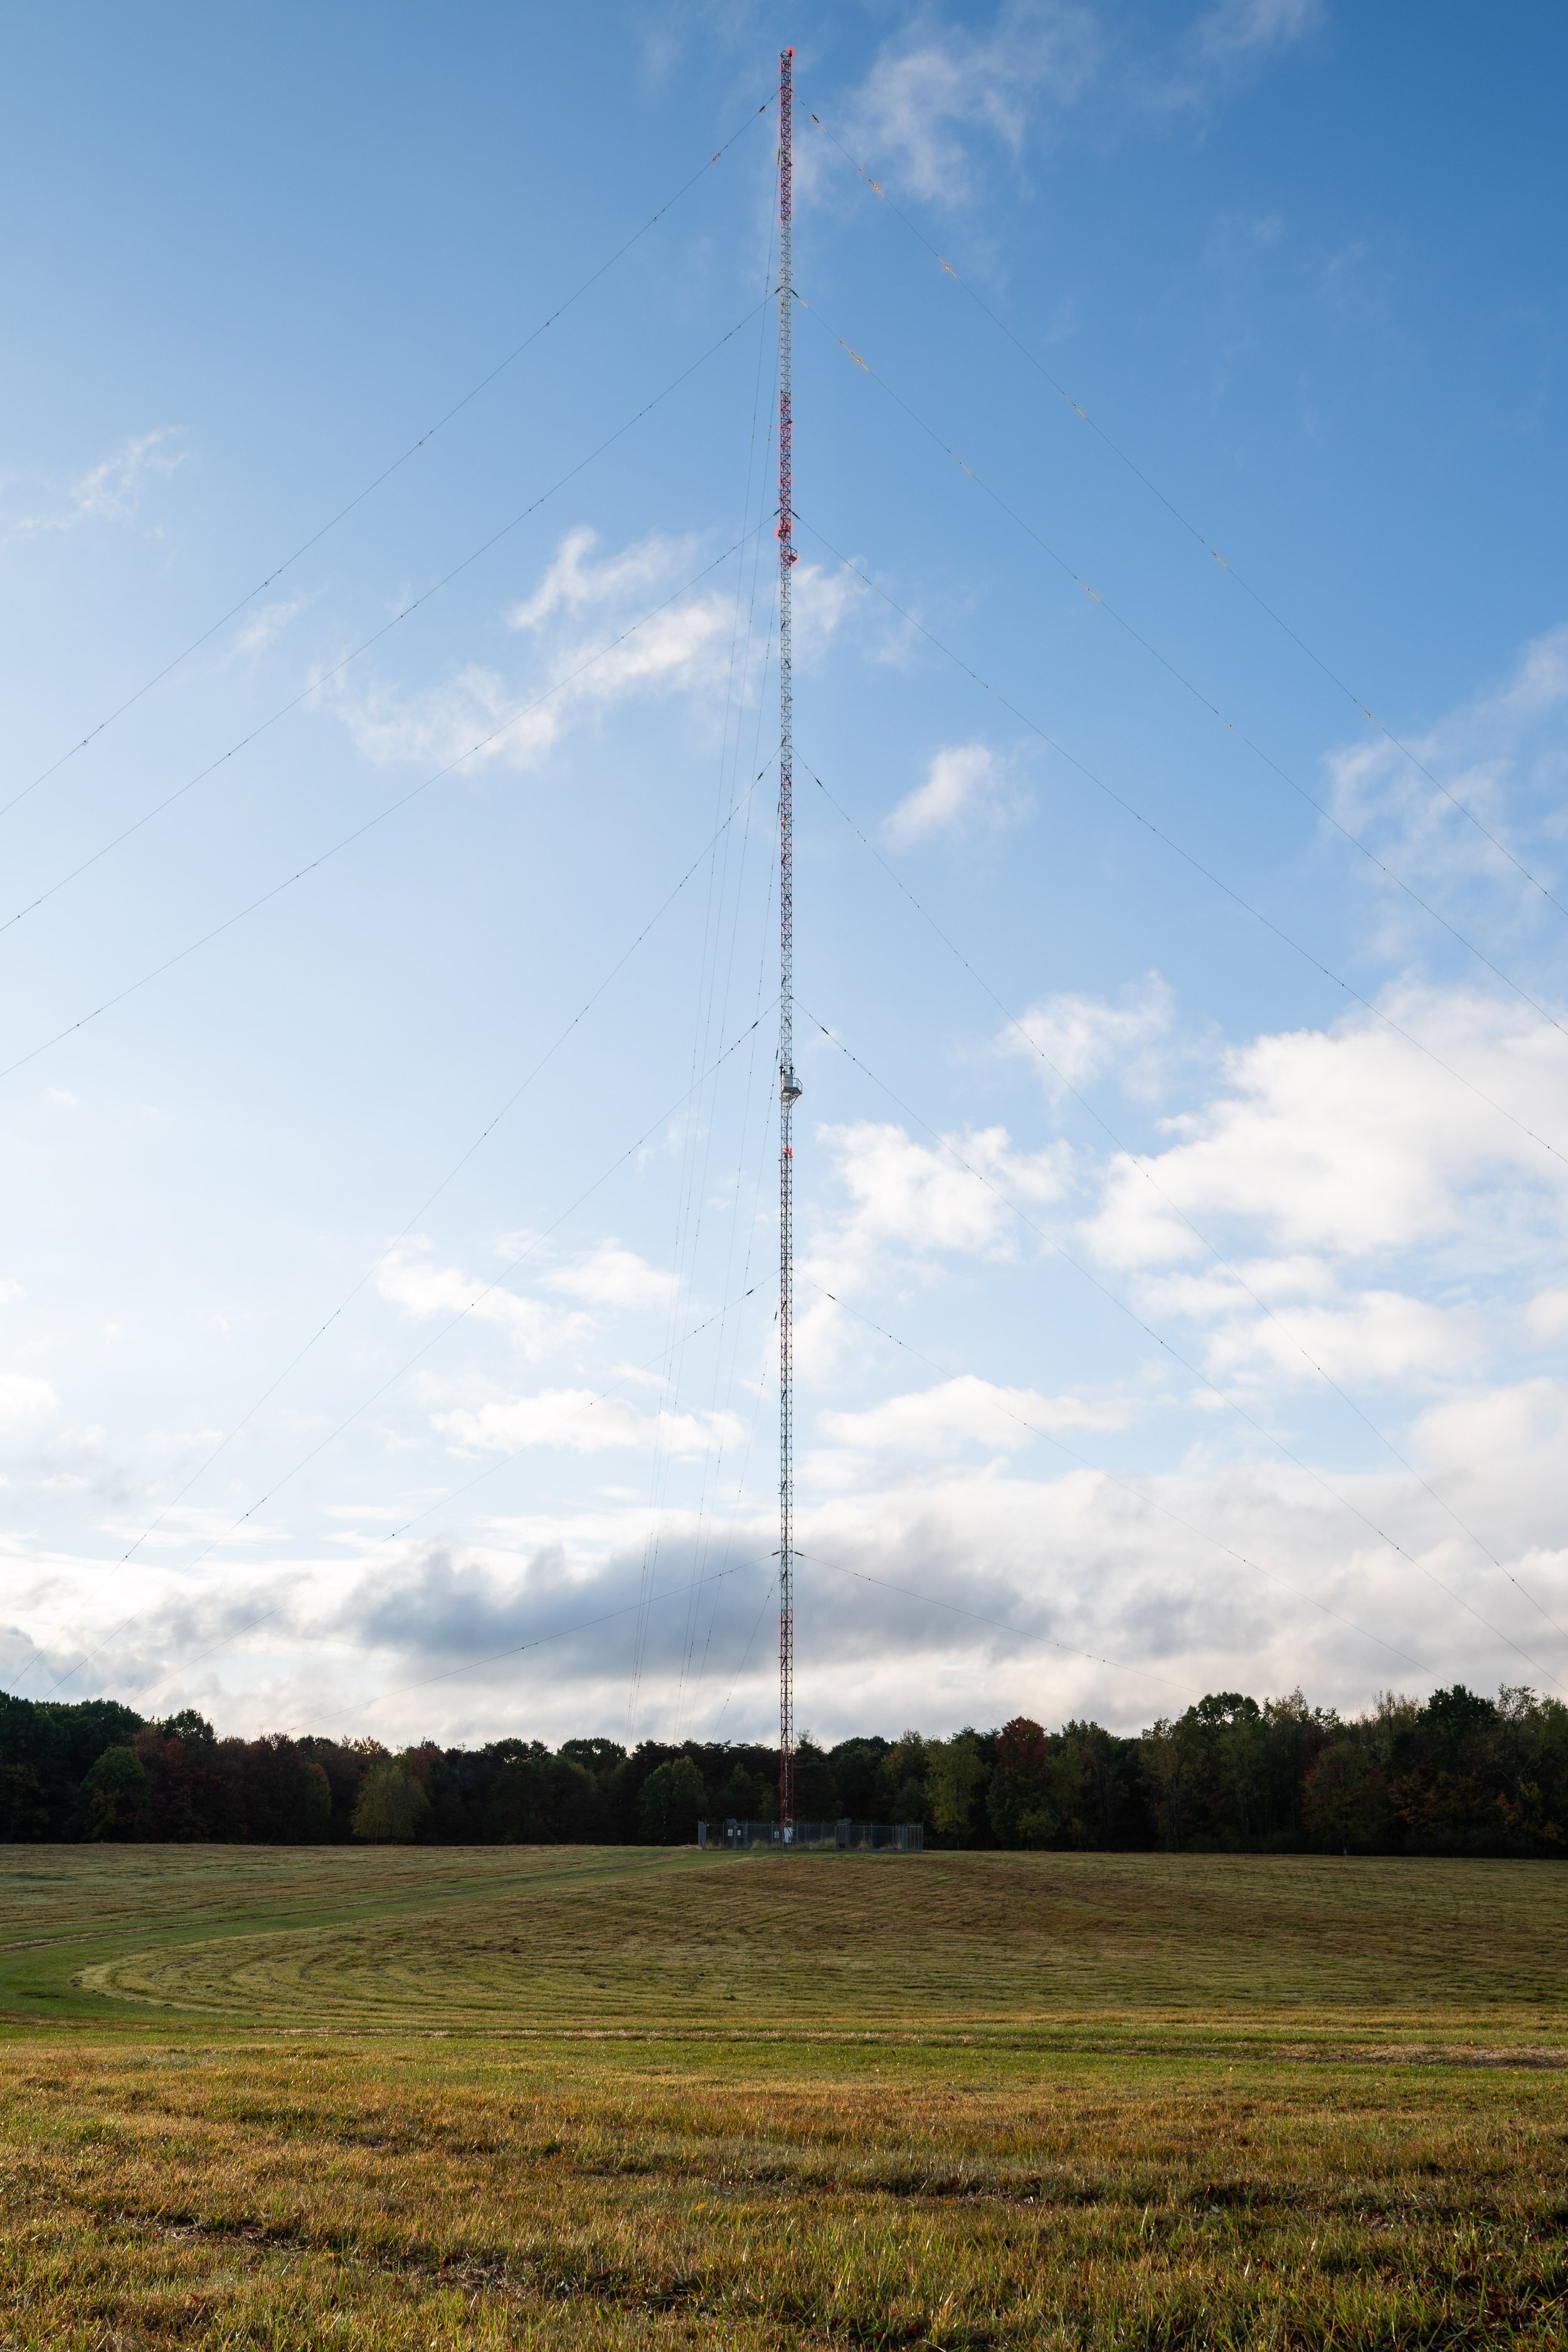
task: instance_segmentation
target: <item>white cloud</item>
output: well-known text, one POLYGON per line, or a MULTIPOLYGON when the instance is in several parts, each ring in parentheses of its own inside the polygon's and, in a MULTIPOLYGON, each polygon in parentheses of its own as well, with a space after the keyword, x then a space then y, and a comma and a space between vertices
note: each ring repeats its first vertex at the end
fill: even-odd
POLYGON ((431 1264, 426 1243, 416 1241, 395 1246, 377 1269, 376 1286, 382 1297, 416 1318, 448 1318, 467 1312, 471 1320, 500 1326, 530 1358, 538 1358, 584 1328, 584 1318, 564 1316, 543 1302, 452 1267, 431 1264))
POLYGON ((1537 1133, 1568 1141, 1568 1041, 1551 1024, 1504 1002, 1456 992, 1406 990, 1389 1005, 1403 1027, 1429 1043, 1447 1070, 1366 1015, 1331 1030, 1268 1034, 1231 1052, 1202 1107, 1164 1123, 1170 1144, 1141 1159, 1118 1151, 1105 1167, 1098 1206, 1082 1229, 1095 1255, 1133 1276, 1137 1309, 1167 1330, 1179 1320, 1197 1334, 1187 1345, 1216 1382, 1314 1390, 1321 1372, 1347 1390, 1402 1388, 1412 1402, 1506 1364, 1527 1334, 1544 1343, 1568 1331, 1568 1294, 1541 1279, 1559 1265, 1568 1207, 1568 1169, 1448 1074, 1458 1070, 1499 1104, 1514 1102, 1537 1133))
POLYGON ((1299 39, 1322 21, 1321 0, 1221 0, 1221 4, 1196 20, 1191 37, 1199 54, 1217 66, 1227 67, 1240 61, 1250 61, 1299 39))
POLYGON ((476 765, 500 761, 519 768, 532 764, 551 750, 563 734, 566 715, 562 698, 537 708, 525 707, 538 697, 514 688, 495 670, 471 662, 439 685, 407 692, 374 681, 353 699, 329 686, 358 751, 376 764, 447 765, 470 752, 476 765))
MULTIPOLYGON (((1133 117, 1204 106, 1246 81, 1311 31, 1322 19, 1321 0, 1220 0, 1182 27, 1171 27, 1169 14, 1136 26, 1131 39, 1109 40, 1117 12, 1061 0, 1009 0, 987 21, 945 24, 929 9, 916 10, 879 51, 863 84, 836 109, 848 146, 915 194, 932 203, 956 205, 973 202, 983 189, 982 160, 988 149, 1016 162, 1038 130, 1090 100, 1108 100, 1133 117)), ((806 181, 818 167, 816 151, 807 144, 803 156, 806 181)))
MULTIPOLYGON (((1113 1159, 1090 1234, 1098 1254, 1114 1264, 1155 1265, 1196 1256, 1202 1246, 1173 1213, 1173 1206, 1199 1222, 1236 1218, 1288 1251, 1321 1249, 1352 1259, 1449 1238, 1484 1223, 1493 1229, 1561 1213, 1568 1170, 1403 1038, 1363 1018, 1332 1032, 1303 1031, 1261 1037, 1226 1057, 1225 1090, 1199 1111, 1168 1124, 1182 1139, 1149 1160, 1159 1192, 1125 1154, 1113 1159)), ((1568 1141, 1568 1037, 1523 1008, 1458 992, 1407 991, 1389 1001, 1389 1013, 1462 1076, 1542 1134, 1568 1141)))
POLYGON ((1300 1383, 1313 1377, 1302 1353, 1340 1382, 1383 1383, 1400 1381, 1422 1385, 1476 1368, 1485 1353, 1485 1337, 1477 1316, 1447 1311, 1423 1299, 1384 1289, 1361 1291, 1347 1302, 1327 1305, 1275 1302, 1275 1319, 1259 1316, 1240 1293, 1235 1297, 1236 1317, 1211 1334, 1207 1350, 1208 1370, 1217 1376, 1261 1368, 1300 1383))
POLYGON ((674 1278, 667 1272, 653 1267, 637 1253, 610 1240, 542 1277, 548 1287, 594 1306, 629 1310, 651 1307, 666 1303, 675 1288, 674 1278))
POLYGON ((896 847, 910 846, 940 832, 981 827, 992 829, 1018 822, 1027 811, 1027 800, 1016 782, 1009 765, 983 742, 973 742, 940 747, 929 762, 926 780, 898 803, 883 823, 885 835, 896 847))
POLYGON ((1057 1098, 1068 1087, 1086 1087, 1110 1068, 1116 1067, 1125 1091, 1145 1096, 1157 1091, 1163 1060, 1151 1050, 1167 1038, 1173 1024, 1173 999, 1164 980, 1152 972, 1139 990, 1126 992, 1121 1004, 1068 991, 1041 999, 997 1037, 1000 1050, 1026 1058, 1057 1098))
MULTIPOLYGON (((1542 1664, 1529 1665, 1300 1472, 1258 1455, 1191 1461, 1122 1486, 1088 1469, 1026 1478, 998 1465, 1009 1423, 985 1398, 1033 1393, 942 1382, 924 1400, 892 1399, 886 1462, 801 1498, 799 1612, 813 1721, 826 1738, 914 1722, 933 1732, 1026 1712, 1048 1724, 1084 1715, 1128 1730, 1210 1688, 1280 1692, 1300 1682, 1316 1703, 1359 1707, 1389 1684, 1423 1692, 1459 1677, 1476 1687, 1568 1675, 1563 1643, 1397 1467, 1339 1478, 1343 1493, 1542 1664), (971 1399, 983 1462, 912 1479, 897 1451, 900 1414, 914 1445, 959 1446, 971 1399), (911 1593, 1001 1620, 988 1627, 911 1593)), ((280 1558, 278 1536, 226 1561, 220 1591, 137 1566, 121 1577, 116 1605, 145 1612, 77 1689, 202 1706, 226 1731, 277 1728, 484 1740, 515 1721, 551 1741, 624 1719, 632 1639, 587 1622, 638 1599, 649 1519, 646 1493, 596 1486, 592 1495, 489 1522, 482 1540, 345 1546, 336 1530, 319 1557, 280 1558), (561 1629, 539 1656, 459 1676, 374 1708, 381 1692, 561 1629), (211 1646, 276 1604, 279 1616, 208 1661, 211 1646)), ((1413 1456, 1532 1593, 1568 1622, 1568 1552, 1562 1540, 1562 1463, 1568 1442, 1568 1382, 1542 1381, 1456 1395, 1416 1424, 1413 1456)), ((726 1520, 670 1508, 658 1514, 665 1601, 648 1617, 644 1730, 659 1737, 673 1720, 687 1626, 680 1597, 692 1561, 745 1563, 720 1597, 709 1670, 686 1727, 709 1737, 767 1599, 772 1516, 766 1507, 726 1520)), ((9 1590, 0 1664, 16 1671, 43 1639, 58 1673, 102 1632, 102 1564, 58 1554, 29 1559, 25 1542, 1 1535, 9 1590)), ((577 1390, 532 1400, 530 1418, 477 1432, 489 1454, 523 1443, 585 1452, 565 1424, 604 1412, 577 1390)), ((767 1640, 757 1638, 721 1730, 766 1738, 777 1698, 767 1640)), ((616 1435, 646 1458, 655 1423, 632 1413, 616 1435)), ((676 1431, 700 1448, 706 1428, 676 1431)))
MULTIPOLYGON (((353 697, 333 682, 325 686, 361 752, 379 763, 411 761, 436 766, 471 755, 477 764, 535 765, 571 731, 638 695, 679 692, 701 698, 727 691, 735 609, 733 590, 721 567, 683 594, 680 586, 702 569, 698 542, 654 536, 595 562, 596 532, 582 527, 565 533, 535 590, 503 615, 508 631, 528 642, 536 656, 531 675, 514 678, 482 662, 468 662, 438 685, 407 691, 374 682, 353 697)), ((836 627, 841 595, 824 626, 836 627)))
POLYGON ((303 597, 279 600, 259 608, 249 615, 236 631, 225 658, 228 661, 253 661, 279 640, 295 617, 303 610, 308 600, 303 597))
POLYGON ((993 1452, 1010 1451, 1031 1443, 1034 1431, 1111 1430, 1126 1426, 1126 1407, 1114 1402, 1090 1402, 1073 1395, 1050 1397, 1032 1389, 1003 1387, 974 1375, 960 1375, 924 1391, 894 1397, 867 1410, 823 1412, 818 1423, 825 1436, 837 1444, 857 1450, 905 1455, 922 1461, 962 1446, 980 1445, 993 1452))
POLYGON ((620 1448, 649 1451, 658 1442, 672 1455, 699 1455, 719 1442, 730 1446, 744 1433, 737 1416, 728 1413, 643 1412, 626 1399, 577 1389, 559 1389, 439 1412, 433 1416, 434 1426, 465 1451, 513 1452, 522 1448, 554 1447, 584 1453, 620 1448))
POLYGON ((176 427, 163 427, 125 440, 106 457, 58 490, 55 505, 15 519, 10 527, 18 533, 69 530, 89 523, 134 524, 139 517, 143 495, 150 478, 172 474, 185 460, 186 452, 173 446, 177 438, 176 427))
POLYGON ((1568 698, 1568 625, 1559 625, 1528 645, 1508 683, 1493 697, 1474 706, 1484 715, 1489 709, 1500 715, 1533 716, 1558 709, 1568 698))
POLYGON ((1035 1153, 1014 1150, 1005 1129, 998 1126, 942 1139, 948 1149, 920 1144, 894 1123, 862 1121, 841 1127, 821 1127, 816 1134, 835 1158, 834 1174, 847 1200, 837 1214, 826 1219, 799 1261, 800 1305, 796 1327, 796 1360, 815 1378, 826 1376, 849 1333, 837 1300, 869 1288, 913 1264, 923 1280, 933 1277, 948 1256, 999 1261, 1016 1259, 1028 1234, 1010 1202, 1028 1214, 1066 1198, 1071 1181, 1071 1150, 1059 1143, 1035 1153))
POLYGON ((1058 0, 1017 0, 999 10, 987 29, 944 26, 923 14, 882 47, 863 86, 842 108, 849 145, 894 171, 921 197, 950 203, 966 201, 977 192, 973 151, 976 140, 998 143, 1012 156, 1019 153, 1032 114, 1044 106, 1073 101, 1086 84, 1100 46, 1093 11, 1058 0))
POLYGON ((1568 1286, 1558 1286, 1540 1291, 1529 1303, 1526 1312, 1529 1328, 1538 1339, 1549 1342, 1568 1337, 1568 1286))
POLYGON ((137 1515, 128 1517, 118 1511, 100 1522, 105 1531, 121 1543, 135 1540, 139 1553, 153 1554, 160 1551, 216 1545, 243 1547, 253 1550, 259 1545, 277 1545, 283 1532, 279 1524, 252 1518, 237 1525, 237 1512, 232 1504, 208 1505, 173 1503, 156 1507, 157 1526, 152 1528, 139 1501, 137 1515))
POLYGON ((1561 1466, 1568 1457, 1568 1382, 1538 1378, 1484 1389, 1476 1386, 1429 1408, 1415 1423, 1415 1443, 1418 1457, 1458 1490, 1485 1493, 1512 1517, 1521 1513, 1535 1516, 1538 1533, 1554 1532, 1561 1544, 1561 1466))
MULTIPOLYGON (((508 610, 505 625, 522 635, 540 635, 547 622, 564 615, 575 621, 605 614, 618 617, 634 613, 668 592, 671 582, 691 572, 700 554, 697 541, 651 537, 595 562, 592 560, 599 534, 583 525, 566 533, 534 593, 508 610)), ((819 654, 837 635, 858 585, 847 566, 822 567, 804 560, 796 564, 793 579, 796 658, 803 663, 819 654)), ((733 620, 733 593, 720 591, 697 609, 703 645, 718 625, 728 630, 733 620)), ((652 666, 662 666, 683 641, 679 635, 657 642, 652 666)), ((632 657, 645 667, 650 656, 632 657)))
POLYGON ((1201 1274, 1188 1271, 1167 1272, 1149 1280, 1144 1295, 1159 1310, 1204 1321, 1238 1310, 1248 1291, 1266 1303, 1332 1300, 1338 1291, 1334 1269, 1323 1257, 1303 1253, 1245 1260, 1227 1268, 1210 1264, 1201 1274))
POLYGON ((847 563, 823 567, 804 559, 795 566, 793 583, 796 666, 804 669, 821 660, 852 614, 859 617, 870 633, 868 645, 868 658, 890 662, 901 657, 909 633, 905 625, 890 619, 885 608, 876 609, 855 573, 867 571, 866 559, 852 554, 847 563))
MULTIPOLYGON (((1517 960, 1516 917, 1541 915, 1544 902, 1507 856, 1465 818, 1465 808, 1549 887, 1559 890, 1563 790, 1568 782, 1568 624, 1560 624, 1527 645, 1509 676, 1492 688, 1457 705, 1429 728, 1400 733, 1426 775, 1381 731, 1360 739, 1330 754, 1331 804, 1342 824, 1368 843, 1426 897, 1467 909, 1467 929, 1495 908, 1510 924, 1508 962, 1517 960)), ((1433 944, 1432 927, 1391 896, 1387 916, 1426 950, 1433 944)))
POLYGON ((997 1126, 945 1139, 970 1166, 963 1166, 947 1151, 921 1144, 896 1124, 864 1121, 822 1129, 817 1133, 836 1157, 836 1172, 850 1201, 848 1214, 824 1251, 843 1270, 840 1279, 867 1272, 869 1254, 892 1244, 924 1254, 937 1251, 992 1256, 1014 1254, 1018 1225, 1004 1195, 1035 1207, 1055 1202, 1067 1193, 1070 1160, 1059 1144, 1032 1154, 1014 1150, 1005 1129, 997 1126))
POLYGON ((596 562, 590 561, 599 535, 591 527, 580 526, 566 532, 533 595, 510 607, 506 615, 507 625, 519 632, 537 632, 545 621, 563 612, 575 617, 620 604, 641 605, 666 586, 673 567, 689 569, 693 541, 674 543, 656 536, 596 562))
MULTIPOLYGON (((16 1427, 34 1421, 58 1409, 58 1398, 53 1384, 46 1379, 13 1372, 0 1372, 0 1426, 16 1427)), ((11 1296, 22 1296, 19 1286, 10 1285, 11 1296)))
POLYGON ((1211 102, 1218 94, 1252 77, 1276 57, 1314 30, 1323 20, 1322 0, 1218 0, 1218 4, 1197 17, 1175 40, 1168 62, 1161 62, 1148 79, 1148 95, 1154 105, 1166 108, 1200 107, 1211 102))

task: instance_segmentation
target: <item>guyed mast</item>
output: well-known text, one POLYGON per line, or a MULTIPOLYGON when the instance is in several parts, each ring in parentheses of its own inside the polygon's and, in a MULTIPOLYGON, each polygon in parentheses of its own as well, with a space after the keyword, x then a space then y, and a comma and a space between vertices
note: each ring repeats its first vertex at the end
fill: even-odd
POLYGON ((779 88, 778 474, 780 746, 779 750, 780 967, 780 1284, 779 1288, 780 1420, 779 1670, 780 1685, 779 1822, 787 1841, 795 1822, 793 1452, 793 1109, 801 1091, 793 1065, 793 670, 792 572, 798 557, 793 542, 793 47, 781 54, 779 88))

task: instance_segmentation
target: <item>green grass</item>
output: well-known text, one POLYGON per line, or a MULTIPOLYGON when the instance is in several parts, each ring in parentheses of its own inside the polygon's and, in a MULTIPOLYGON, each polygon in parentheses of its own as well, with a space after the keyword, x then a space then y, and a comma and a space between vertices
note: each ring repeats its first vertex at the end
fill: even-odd
POLYGON ((1568 2336, 1568 1881, 1553 1865, 1235 1857, 723 1855, 600 1849, 426 1851, 9 1848, 0 1879, 0 2345, 97 2346, 1559 2346, 1568 2336))

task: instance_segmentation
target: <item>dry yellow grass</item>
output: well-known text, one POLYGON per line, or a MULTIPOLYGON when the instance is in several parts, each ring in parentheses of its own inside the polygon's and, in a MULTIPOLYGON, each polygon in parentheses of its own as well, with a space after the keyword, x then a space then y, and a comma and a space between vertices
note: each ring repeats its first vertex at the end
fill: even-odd
POLYGON ((506 1850, 463 1854, 12 1850, 0 1909, 0 1993, 11 2017, 1 2097, 0 2341, 7 2345, 428 2346, 1557 2345, 1568 2332, 1568 1879, 1545 1866, 1053 1856, 797 1857, 506 1850))

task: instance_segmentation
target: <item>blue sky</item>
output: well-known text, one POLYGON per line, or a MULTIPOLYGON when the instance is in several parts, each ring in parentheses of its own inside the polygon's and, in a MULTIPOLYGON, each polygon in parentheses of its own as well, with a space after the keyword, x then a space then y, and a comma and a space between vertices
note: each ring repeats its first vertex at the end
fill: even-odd
POLYGON ((1215 7, 512 9, 60 7, 10 25, 0 261, 16 362, 0 385, 4 691, 5 1551, 0 1681, 24 1693, 201 1706, 228 1728, 766 1737, 773 1717, 773 86, 781 40, 797 48, 798 998, 800 1717, 821 1734, 1087 1714, 1132 1728, 1213 1688, 1289 1689, 1342 1706, 1457 1678, 1568 1691, 1564 740, 1562 14, 1304 0, 1224 0, 1215 7))

